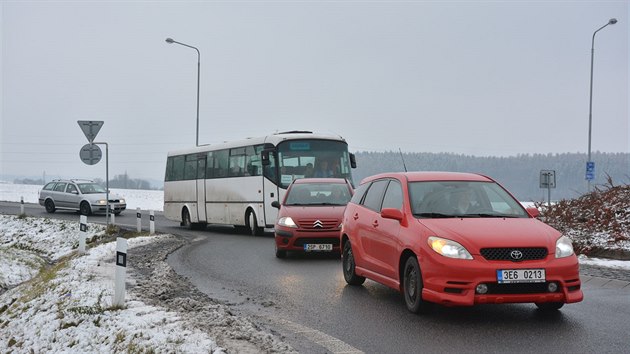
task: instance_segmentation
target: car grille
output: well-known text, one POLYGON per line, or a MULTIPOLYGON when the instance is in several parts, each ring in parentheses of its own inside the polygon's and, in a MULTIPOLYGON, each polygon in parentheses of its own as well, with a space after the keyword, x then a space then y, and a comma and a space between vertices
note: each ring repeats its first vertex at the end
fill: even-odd
POLYGON ((334 246, 339 246, 340 241, 339 238, 298 238, 300 239, 296 239, 294 245, 300 247, 301 247, 305 244, 332 244, 334 248, 334 246))
POLYGON ((481 255, 487 260, 494 261, 506 261, 506 260, 515 262, 529 260, 538 260, 546 258, 548 254, 547 248, 484 248, 480 250, 481 255), (522 256, 521 258, 513 258, 512 255, 514 251, 520 252, 522 256))
POLYGON ((327 219, 309 218, 306 218, 298 220, 298 224, 301 229, 308 230, 313 230, 315 231, 320 230, 324 230, 337 229, 340 223, 339 219, 327 219))
MULTIPOLYGON (((488 294, 530 294, 545 293, 549 293, 547 286, 549 285, 546 281, 541 283, 518 283, 510 284, 488 283, 488 294)), ((560 291, 560 286, 557 291, 560 291)))

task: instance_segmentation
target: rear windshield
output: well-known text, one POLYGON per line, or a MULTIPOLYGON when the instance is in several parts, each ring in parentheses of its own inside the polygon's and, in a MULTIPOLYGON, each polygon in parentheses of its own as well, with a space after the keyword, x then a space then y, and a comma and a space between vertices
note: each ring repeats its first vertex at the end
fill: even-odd
POLYGON ((337 183, 333 184, 329 183, 316 183, 310 184, 296 184, 292 185, 286 198, 285 205, 346 205, 349 201, 352 195, 347 185, 337 183))

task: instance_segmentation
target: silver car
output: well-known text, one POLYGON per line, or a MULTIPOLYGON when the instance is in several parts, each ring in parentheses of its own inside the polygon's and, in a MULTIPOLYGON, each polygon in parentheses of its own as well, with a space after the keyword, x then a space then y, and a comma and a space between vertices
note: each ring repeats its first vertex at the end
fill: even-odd
MULTIPOLYGON (((58 209, 79 211, 82 215, 90 215, 94 213, 105 213, 107 207, 106 190, 101 185, 89 180, 76 180, 57 180, 47 183, 40 192, 39 197, 39 204, 45 207, 48 213, 53 213, 58 209)), ((110 211, 117 215, 126 209, 126 203, 124 199, 119 196, 109 193, 109 200, 110 211)))

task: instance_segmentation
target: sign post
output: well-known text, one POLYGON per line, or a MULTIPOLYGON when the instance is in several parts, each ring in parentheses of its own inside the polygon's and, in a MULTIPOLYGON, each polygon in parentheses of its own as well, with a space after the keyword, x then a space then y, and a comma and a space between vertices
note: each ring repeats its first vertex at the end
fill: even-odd
POLYGON ((540 188, 547 188, 548 194, 548 207, 550 207, 550 203, 551 199, 550 195, 551 193, 551 188, 556 188, 556 183, 555 170, 541 170, 540 173, 540 188))
POLYGON ((94 165, 101 161, 102 153, 101 148, 96 145, 100 144, 106 146, 106 223, 106 227, 109 227, 109 217, 110 213, 109 200, 109 188, 108 165, 108 144, 105 142, 93 142, 96 136, 104 123, 104 121, 83 121, 79 120, 77 122, 89 142, 90 143, 83 146, 80 151, 80 157, 82 161, 88 165, 94 165))

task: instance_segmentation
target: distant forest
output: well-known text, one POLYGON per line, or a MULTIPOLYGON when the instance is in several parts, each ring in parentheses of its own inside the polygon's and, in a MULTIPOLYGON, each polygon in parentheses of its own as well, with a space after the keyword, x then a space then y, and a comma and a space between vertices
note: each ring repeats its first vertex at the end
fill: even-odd
MULTIPOLYGON (((585 177, 586 154, 571 153, 555 154, 525 154, 508 157, 480 157, 449 153, 403 153, 397 152, 356 152, 357 168, 352 172, 357 185, 363 178, 378 173, 404 170, 403 159, 408 171, 446 171, 479 173, 491 177, 500 183, 522 201, 540 201, 547 200, 547 189, 540 189, 540 170, 555 170, 556 180, 556 188, 551 190, 551 199, 555 200, 575 198, 585 193, 588 187, 585 177)), ((592 154, 592 159, 596 165, 596 179, 592 182, 593 186, 607 184, 609 175, 614 185, 630 184, 630 153, 597 153, 592 154)))

